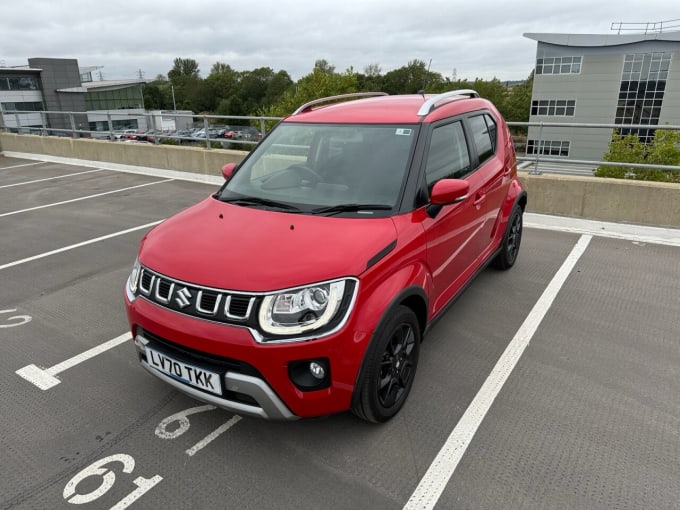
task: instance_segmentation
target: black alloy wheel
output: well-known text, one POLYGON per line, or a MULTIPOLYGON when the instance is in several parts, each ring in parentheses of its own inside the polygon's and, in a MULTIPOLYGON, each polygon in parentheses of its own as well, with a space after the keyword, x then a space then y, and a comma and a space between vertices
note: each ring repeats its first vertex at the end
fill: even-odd
POLYGON ((401 409, 413 384, 418 363, 421 338, 420 326, 414 313, 409 307, 399 306, 391 316, 377 331, 367 354, 359 383, 355 391, 359 392, 351 409, 359 418, 376 423, 387 421, 401 409))
POLYGON ((491 264, 496 268, 504 270, 513 266, 516 261, 518 255, 521 242, 523 227, 523 211, 520 205, 515 205, 511 213, 501 245, 501 250, 491 264))
POLYGON ((378 399, 383 408, 390 408, 400 399, 408 387, 414 371, 413 357, 415 350, 415 335, 412 325, 403 322, 393 333, 383 353, 379 373, 377 384, 378 399))

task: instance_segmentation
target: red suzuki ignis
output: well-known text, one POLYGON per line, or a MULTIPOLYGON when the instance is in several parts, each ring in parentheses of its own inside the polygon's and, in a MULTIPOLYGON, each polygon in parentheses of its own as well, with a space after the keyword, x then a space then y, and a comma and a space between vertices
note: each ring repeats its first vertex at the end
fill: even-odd
POLYGON ((125 288, 126 310, 140 362, 147 371, 190 396, 242 415, 287 420, 349 411, 370 422, 385 422, 403 407, 415 377, 422 340, 430 324, 488 263, 503 270, 511 267, 517 258, 527 197, 517 177, 515 152, 508 127, 495 107, 470 89, 435 95, 398 95, 367 93, 330 97, 305 104, 277 125, 238 166, 224 165, 225 184, 213 195, 158 225, 145 236, 125 288))

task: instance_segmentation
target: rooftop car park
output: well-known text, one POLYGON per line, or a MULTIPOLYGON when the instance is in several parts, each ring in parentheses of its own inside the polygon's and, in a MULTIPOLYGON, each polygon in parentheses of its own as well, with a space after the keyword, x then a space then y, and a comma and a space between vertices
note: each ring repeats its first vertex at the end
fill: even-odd
POLYGON ((244 417, 197 402, 149 375, 139 366, 127 327, 122 294, 140 239, 154 225, 216 191, 220 178, 208 183, 177 179, 174 175, 147 175, 69 164, 0 157, 0 368, 0 445, 5 455, 0 467, 0 508, 190 508, 213 507, 246 508, 675 508, 680 497, 680 376, 680 234, 677 230, 646 228, 526 214, 522 252, 512 271, 484 270, 430 331, 422 344, 419 375, 404 407, 396 418, 381 426, 368 425, 347 413, 311 420, 272 422, 244 417))

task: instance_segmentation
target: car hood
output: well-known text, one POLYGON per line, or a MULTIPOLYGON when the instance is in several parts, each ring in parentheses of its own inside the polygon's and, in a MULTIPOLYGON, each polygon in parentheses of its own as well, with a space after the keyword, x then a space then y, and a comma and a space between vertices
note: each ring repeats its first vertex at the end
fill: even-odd
POLYGON ((146 235, 140 248, 139 259, 142 264, 162 274, 187 282, 217 288, 257 292, 281 289, 346 276, 357 276, 367 269, 368 262, 396 240, 396 231, 391 218, 344 218, 285 213, 223 203, 211 197, 161 223, 146 235))

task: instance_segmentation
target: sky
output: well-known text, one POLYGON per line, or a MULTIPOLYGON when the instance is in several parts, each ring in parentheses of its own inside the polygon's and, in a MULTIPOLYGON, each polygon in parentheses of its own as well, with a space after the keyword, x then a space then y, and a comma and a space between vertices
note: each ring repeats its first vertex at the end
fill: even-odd
POLYGON ((680 2, 676 0, 464 0, 318 0, 314 1, 270 0, 136 0, 0 0, 0 66, 23 66, 32 57, 76 58, 80 66, 102 66, 92 78, 108 80, 143 78, 151 80, 170 71, 176 57, 198 61, 201 76, 206 78, 215 62, 225 63, 240 72, 261 67, 287 71, 294 81, 310 73, 318 59, 324 59, 339 72, 352 68, 362 73, 367 66, 377 64, 382 74, 404 66, 416 59, 427 63, 431 70, 453 79, 522 80, 528 77, 534 66, 536 42, 525 37, 523 33, 585 33, 610 34, 613 22, 638 23, 675 21, 667 24, 680 31, 680 2))

